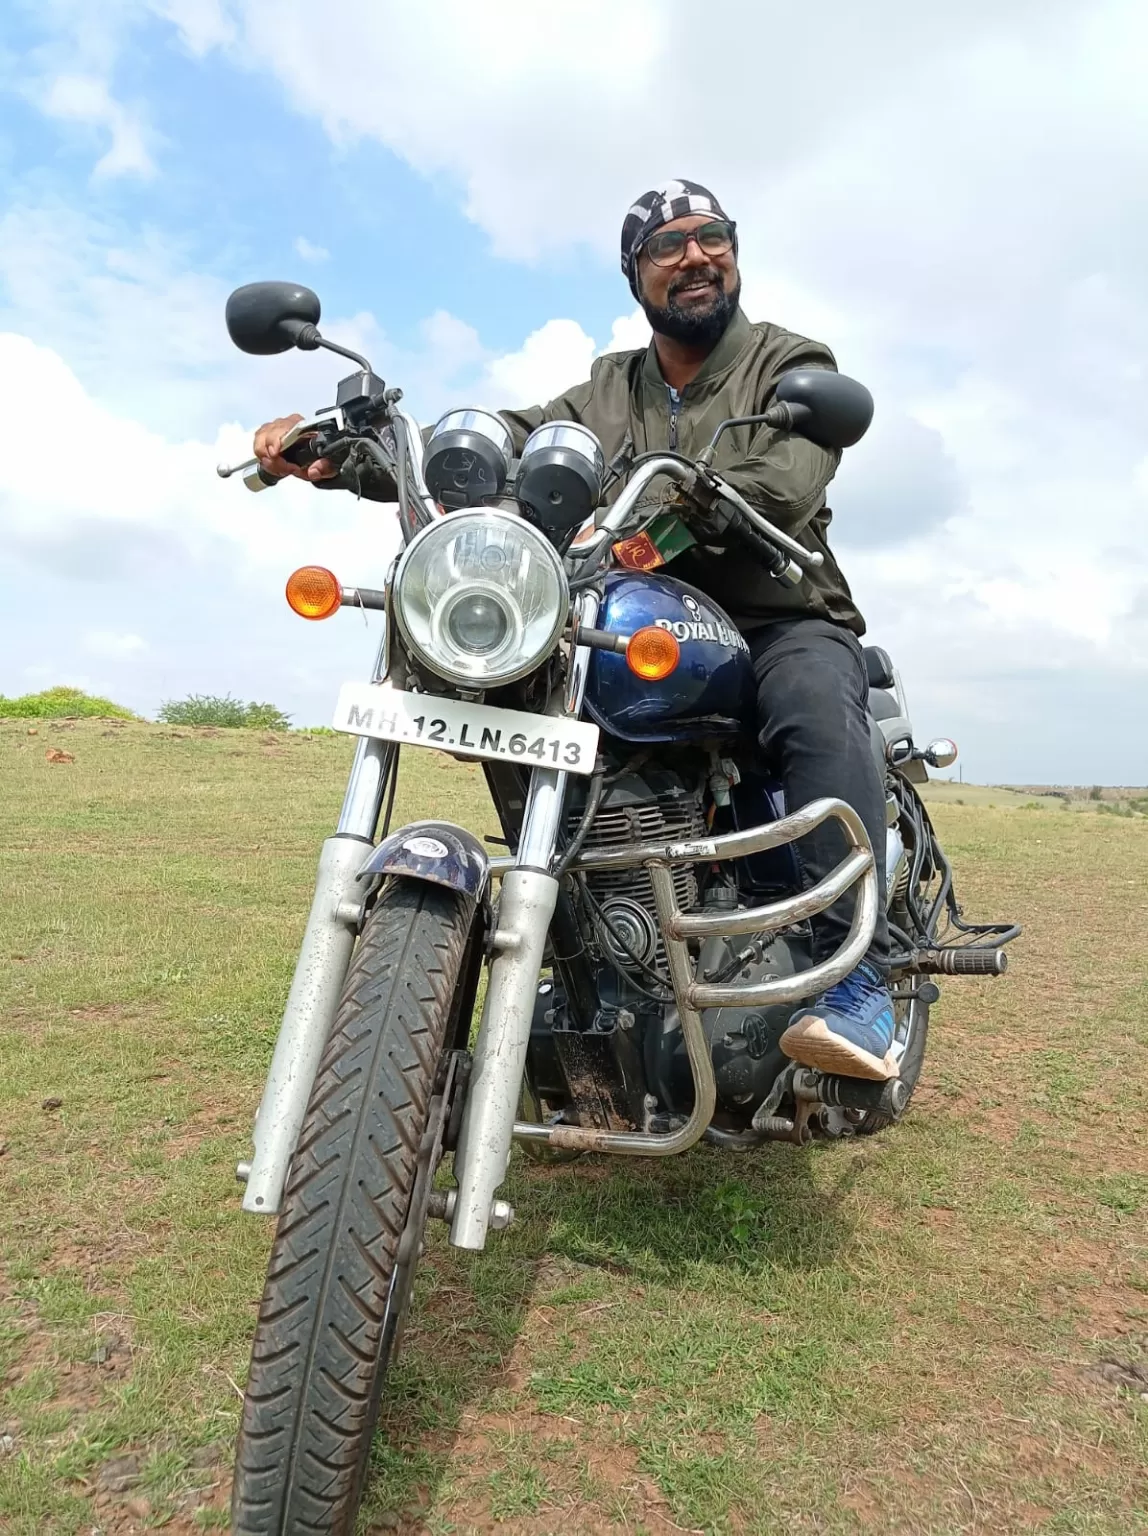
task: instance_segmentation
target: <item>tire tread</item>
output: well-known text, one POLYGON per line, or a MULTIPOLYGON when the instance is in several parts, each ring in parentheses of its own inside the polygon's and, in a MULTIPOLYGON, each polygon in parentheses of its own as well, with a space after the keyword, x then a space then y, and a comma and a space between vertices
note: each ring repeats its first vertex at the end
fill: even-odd
POLYGON ((395 1259, 415 1178, 417 1152, 425 1131, 435 1072, 444 1048, 469 927, 469 910, 457 894, 435 887, 393 880, 370 914, 351 964, 332 1032, 323 1053, 289 1176, 259 1313, 236 1459, 231 1521, 236 1536, 351 1536, 374 1426, 382 1330, 395 1259))

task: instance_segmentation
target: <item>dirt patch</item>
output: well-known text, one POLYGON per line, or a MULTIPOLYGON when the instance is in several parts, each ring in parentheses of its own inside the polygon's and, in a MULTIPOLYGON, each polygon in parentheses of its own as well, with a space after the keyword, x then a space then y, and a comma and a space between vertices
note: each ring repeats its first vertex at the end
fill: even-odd
POLYGON ((197 1151, 204 1141, 223 1135, 233 1136, 238 1128, 250 1122, 251 1114, 237 1109, 234 1104, 225 1107, 205 1107, 196 1111, 178 1132, 165 1141, 162 1152, 168 1161, 178 1161, 197 1151))
MULTIPOLYGON (((452 1448, 452 1465, 464 1472, 458 1498, 451 1500, 447 1513, 455 1529, 474 1533, 503 1532, 523 1536, 552 1536, 556 1529, 596 1536, 643 1528, 654 1536, 696 1530, 673 1520, 669 1503, 653 1479, 640 1469, 636 1451, 619 1438, 605 1442, 583 1433, 573 1423, 533 1413, 499 1415, 477 1412, 467 1415, 452 1448), (497 1488, 488 1472, 504 1463, 506 1436, 526 1437, 542 1452, 532 1457, 533 1465, 544 1469, 544 1492, 535 1511, 510 1514, 499 1509, 497 1488)), ((398 1514, 398 1529, 406 1536, 431 1536, 423 1511, 409 1508, 398 1514)))
MULTIPOLYGON (((131 1377, 134 1358, 131 1317, 124 1311, 94 1314, 81 1356, 69 1359, 61 1347, 60 1336, 43 1323, 35 1307, 26 1302, 20 1303, 11 1322, 21 1335, 15 1347, 16 1356, 2 1383, 5 1391, 18 1387, 43 1371, 51 1371, 55 1384, 50 1406, 70 1410, 77 1430, 84 1415, 100 1406, 109 1390, 123 1386, 131 1377)), ((6 1295, 13 1291, 5 1276, 6 1295)))

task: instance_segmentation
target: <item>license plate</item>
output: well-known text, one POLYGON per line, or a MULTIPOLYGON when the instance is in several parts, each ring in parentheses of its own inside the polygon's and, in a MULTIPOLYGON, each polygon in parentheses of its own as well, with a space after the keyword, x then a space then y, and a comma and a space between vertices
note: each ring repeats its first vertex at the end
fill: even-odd
POLYGON ((561 769, 576 774, 593 773, 600 732, 594 723, 557 716, 541 715, 397 690, 388 685, 351 682, 342 686, 332 724, 337 731, 428 747, 466 756, 561 769))

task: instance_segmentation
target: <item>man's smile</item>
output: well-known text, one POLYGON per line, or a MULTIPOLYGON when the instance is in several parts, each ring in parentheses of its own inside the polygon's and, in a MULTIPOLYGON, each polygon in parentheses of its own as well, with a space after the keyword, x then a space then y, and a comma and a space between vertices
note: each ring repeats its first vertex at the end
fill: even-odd
POLYGON ((719 287, 716 281, 709 277, 700 277, 676 286, 671 295, 672 299, 679 302, 683 300, 693 301, 700 297, 711 293, 719 287))

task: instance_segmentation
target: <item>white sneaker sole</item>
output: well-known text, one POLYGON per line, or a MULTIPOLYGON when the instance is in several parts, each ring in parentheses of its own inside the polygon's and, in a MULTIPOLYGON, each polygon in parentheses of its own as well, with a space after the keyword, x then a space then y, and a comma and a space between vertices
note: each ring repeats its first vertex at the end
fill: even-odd
POLYGON ((781 1037, 779 1046, 789 1058, 802 1065, 832 1074, 875 1080, 888 1080, 900 1077, 899 1062, 891 1049, 882 1059, 830 1032, 824 1019, 813 1015, 804 1015, 791 1024, 781 1037))

